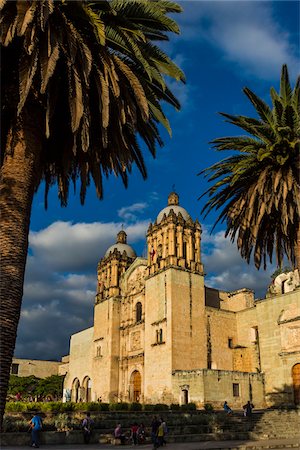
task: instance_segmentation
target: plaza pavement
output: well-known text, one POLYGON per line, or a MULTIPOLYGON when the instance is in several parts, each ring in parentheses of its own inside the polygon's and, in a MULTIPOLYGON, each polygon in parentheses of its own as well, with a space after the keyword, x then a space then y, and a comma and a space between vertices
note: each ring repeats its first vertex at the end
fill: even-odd
MULTIPOLYGON (((211 441, 187 443, 171 443, 164 447, 165 450, 200 450, 204 449, 219 450, 241 450, 288 449, 300 449, 300 440, 296 438, 297 439, 276 439, 256 441, 211 441)), ((84 444, 80 445, 77 444, 73 445, 46 445, 40 446, 41 450, 101 450, 114 450, 112 449, 121 450, 121 449, 128 450, 150 450, 153 448, 151 444, 147 445, 136 446, 128 445, 124 446, 118 445, 117 446, 105 444, 94 444, 86 445, 84 444)), ((0 449, 15 450, 28 450, 30 446, 16 446, 2 447, 0 444, 0 449)))

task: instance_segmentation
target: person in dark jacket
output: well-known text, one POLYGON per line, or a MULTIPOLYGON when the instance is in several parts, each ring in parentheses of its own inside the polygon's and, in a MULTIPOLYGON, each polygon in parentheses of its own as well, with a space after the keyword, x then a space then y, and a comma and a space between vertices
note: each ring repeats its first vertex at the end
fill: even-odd
POLYGON ((244 416, 248 417, 249 419, 252 415, 252 410, 254 407, 254 406, 249 400, 243 407, 244 412, 244 416))
POLYGON ((90 416, 90 412, 87 412, 85 417, 82 422, 83 435, 84 439, 84 443, 87 444, 90 442, 91 435, 92 433, 92 429, 94 422, 91 418, 90 416))

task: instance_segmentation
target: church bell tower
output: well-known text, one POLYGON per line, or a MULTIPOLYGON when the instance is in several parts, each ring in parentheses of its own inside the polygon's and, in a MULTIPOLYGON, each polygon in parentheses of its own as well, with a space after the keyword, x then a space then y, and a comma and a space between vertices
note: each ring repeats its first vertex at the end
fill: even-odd
POLYGON ((93 369, 94 373, 101 373, 102 377, 96 377, 94 381, 94 389, 102 398, 105 402, 114 402, 118 400, 119 373, 120 337, 120 321, 121 297, 120 278, 136 258, 136 254, 131 246, 127 244, 127 235, 123 229, 117 235, 117 239, 116 243, 109 247, 104 256, 99 262, 97 272, 97 291, 95 299, 94 314, 94 334, 93 336, 94 346, 93 369))
POLYGON ((179 403, 182 393, 178 391, 174 398, 173 375, 176 371, 201 369, 207 366, 204 277, 200 251, 201 241, 201 227, 198 220, 193 221, 187 211, 179 205, 179 198, 176 192, 171 192, 168 198, 168 204, 158 215, 154 223, 149 226, 147 234, 148 254, 148 275, 145 286, 146 303, 145 316, 145 377, 147 381, 146 385, 145 400, 153 402, 163 399, 167 402, 179 403))
POLYGON ((194 273, 203 274, 203 266, 201 262, 200 248, 201 242, 201 226, 198 220, 193 221, 187 211, 179 205, 179 196, 174 192, 170 192, 168 199, 168 206, 159 213, 155 222, 149 226, 147 235, 148 249, 148 259, 149 275, 153 275, 159 271, 171 266, 189 270, 194 273))

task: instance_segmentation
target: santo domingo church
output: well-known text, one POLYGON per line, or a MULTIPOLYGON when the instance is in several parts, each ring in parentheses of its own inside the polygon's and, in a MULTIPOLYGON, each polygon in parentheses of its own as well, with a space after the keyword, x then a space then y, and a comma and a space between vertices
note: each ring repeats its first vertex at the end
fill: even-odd
POLYGON ((219 407, 226 399, 232 407, 240 407, 250 398, 257 408, 283 403, 300 403, 300 300, 299 277, 297 271, 280 275, 271 286, 266 299, 254 301, 253 291, 245 288, 229 292, 205 287, 205 276, 201 256, 201 226, 198 220, 193 221, 188 213, 179 203, 178 195, 172 192, 169 196, 167 205, 158 215, 154 223, 149 225, 147 233, 148 259, 138 257, 127 241, 125 230, 118 233, 117 242, 108 249, 97 267, 97 290, 94 307, 94 326, 71 336, 69 355, 63 358, 60 372, 66 374, 64 385, 64 400, 83 401, 160 403, 169 404, 195 402, 200 408, 207 402, 219 407))

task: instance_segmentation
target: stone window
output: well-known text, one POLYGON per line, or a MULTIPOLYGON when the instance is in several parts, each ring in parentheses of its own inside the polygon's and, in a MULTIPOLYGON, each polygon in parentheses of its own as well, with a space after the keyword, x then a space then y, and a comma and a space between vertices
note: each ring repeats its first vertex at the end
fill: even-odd
POLYGON ((228 338, 228 346, 231 350, 233 347, 233 339, 232 338, 228 338))
POLYGON ((136 305, 136 322, 140 322, 142 319, 142 305, 139 301, 136 305))
POLYGON ((235 397, 239 397, 240 395, 239 384, 237 383, 233 383, 233 396, 235 397))
POLYGON ((101 357, 102 355, 102 350, 101 346, 97 346, 96 351, 96 357, 101 357))
POLYGON ((163 343, 163 331, 164 330, 160 329, 156 331, 156 342, 159 344, 163 343))
POLYGON ((17 375, 19 371, 19 364, 13 363, 11 366, 11 374, 17 375))

